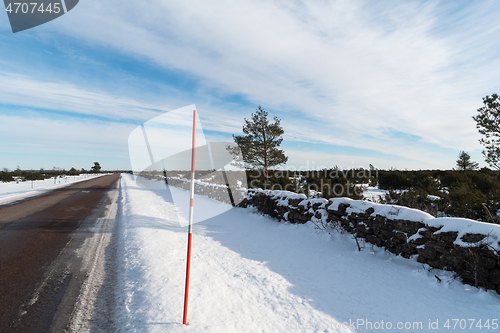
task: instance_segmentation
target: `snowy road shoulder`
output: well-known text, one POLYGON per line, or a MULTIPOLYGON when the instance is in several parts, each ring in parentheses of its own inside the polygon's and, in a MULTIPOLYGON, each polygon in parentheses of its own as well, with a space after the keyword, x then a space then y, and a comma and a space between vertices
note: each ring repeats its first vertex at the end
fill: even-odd
POLYGON ((9 204, 18 201, 38 196, 53 190, 72 185, 78 182, 85 181, 92 178, 103 176, 105 174, 99 174, 83 175, 76 176, 68 176, 64 178, 53 179, 53 178, 42 180, 18 182, 10 182, 4 183, 0 182, 0 205, 9 204))
MULTIPOLYGON (((497 319, 500 312, 500 298, 492 292, 485 292, 462 284, 441 271, 428 272, 416 261, 404 259, 370 246, 358 253, 351 236, 318 232, 311 224, 301 225, 286 224, 252 212, 248 209, 231 209, 211 219, 194 225, 192 268, 189 310, 187 328, 181 325, 186 260, 187 228, 180 227, 179 220, 185 218, 186 212, 171 203, 169 192, 164 188, 148 189, 137 187, 131 175, 124 175, 122 179, 119 228, 120 288, 123 292, 121 297, 118 322, 123 324, 122 330, 146 332, 371 332, 368 323, 391 323, 393 332, 405 332, 416 331, 403 328, 405 323, 421 323, 421 332, 430 331, 429 323, 438 320, 441 325, 451 318, 497 319), (435 274, 441 276, 443 283, 438 283, 435 274)), ((195 211, 220 209, 228 210, 226 205, 197 195, 195 199, 195 211)), ((185 196, 188 204, 190 193, 174 188, 169 189, 185 196)))

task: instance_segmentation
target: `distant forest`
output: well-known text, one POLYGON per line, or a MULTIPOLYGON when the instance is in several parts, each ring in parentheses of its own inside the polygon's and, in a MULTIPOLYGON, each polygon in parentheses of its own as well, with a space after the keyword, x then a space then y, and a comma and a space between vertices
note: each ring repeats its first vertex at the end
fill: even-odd
MULTIPOLYGON (((369 186, 389 191, 380 202, 400 205, 425 211, 433 215, 448 216, 463 217, 497 223, 500 219, 496 212, 500 210, 500 172, 485 168, 478 170, 422 170, 416 171, 351 169, 352 170, 325 169, 318 171, 277 171, 271 172, 269 189, 284 189, 289 183, 297 186, 288 186, 287 190, 308 194, 308 189, 319 192, 318 196, 325 198, 340 197, 349 197, 355 199, 362 199, 362 193, 369 186)), ((262 173, 258 171, 252 171, 247 174, 248 187, 262 187, 264 180, 262 173)))
POLYGON ((38 170, 22 170, 18 167, 16 170, 10 171, 5 168, 0 172, 0 182, 23 181, 42 180, 51 178, 59 176, 70 176, 83 174, 87 173, 96 173, 100 172, 100 169, 96 171, 92 169, 88 171, 82 168, 81 170, 77 170, 74 168, 67 170, 55 168, 51 170, 46 170, 42 169, 38 170))

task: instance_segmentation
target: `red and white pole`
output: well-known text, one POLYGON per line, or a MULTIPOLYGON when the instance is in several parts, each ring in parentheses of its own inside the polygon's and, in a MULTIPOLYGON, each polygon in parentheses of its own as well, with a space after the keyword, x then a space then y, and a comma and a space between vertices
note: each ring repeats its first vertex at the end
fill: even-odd
POLYGON ((191 251, 193 213, 194 198, 195 174, 195 154, 196 132, 196 117, 197 113, 195 109, 193 112, 193 125, 192 148, 191 175, 191 186, 190 197, 189 218, 188 237, 187 258, 186 273, 185 292, 184 307, 183 324, 187 325, 188 294, 189 290, 190 265, 191 251))

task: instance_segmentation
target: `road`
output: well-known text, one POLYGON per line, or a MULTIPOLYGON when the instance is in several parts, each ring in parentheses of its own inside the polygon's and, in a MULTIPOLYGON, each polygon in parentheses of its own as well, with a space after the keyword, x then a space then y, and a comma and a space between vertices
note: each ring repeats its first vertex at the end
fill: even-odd
POLYGON ((66 330, 82 287, 89 274, 87 270, 82 268, 86 259, 89 254, 81 251, 86 241, 94 237, 96 222, 102 223, 110 205, 114 200, 110 193, 117 193, 116 186, 120 175, 106 175, 52 191, 44 195, 17 203, 0 207, 0 332, 60 332, 66 330))

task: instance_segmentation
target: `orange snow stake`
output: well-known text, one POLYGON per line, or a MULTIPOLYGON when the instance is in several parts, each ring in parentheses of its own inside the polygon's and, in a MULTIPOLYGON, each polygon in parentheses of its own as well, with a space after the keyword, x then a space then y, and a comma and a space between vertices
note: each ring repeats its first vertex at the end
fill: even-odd
POLYGON ((191 175, 191 184, 190 199, 189 216, 188 239, 187 256, 186 275, 185 290, 184 307, 183 324, 187 326, 187 319, 188 299, 189 287, 190 267, 191 247, 192 235, 193 213, 194 200, 195 170, 195 155, 196 133, 196 109, 193 112, 193 125, 192 148, 191 175))

